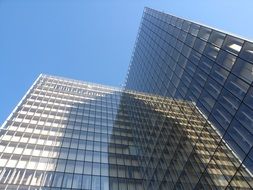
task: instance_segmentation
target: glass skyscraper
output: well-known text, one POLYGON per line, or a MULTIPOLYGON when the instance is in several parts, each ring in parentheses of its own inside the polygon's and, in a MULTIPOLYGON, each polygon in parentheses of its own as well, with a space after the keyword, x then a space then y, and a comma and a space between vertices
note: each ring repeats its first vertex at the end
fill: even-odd
POLYGON ((253 43, 244 39, 192 22, 148 8, 145 8, 142 20, 126 82, 126 88, 173 98, 175 100, 181 100, 193 102, 218 133, 220 137, 224 140, 238 157, 240 161, 249 171, 253 172, 253 84, 253 43))
POLYGON ((91 189, 98 190, 117 189, 121 190, 162 189, 220 189, 229 187, 249 189, 253 183, 251 174, 240 162, 227 145, 220 137, 216 131, 203 116, 195 104, 189 101, 175 100, 161 96, 147 94, 73 80, 53 76, 41 75, 25 96, 1 129, 0 148, 0 189, 66 189, 91 189))
POLYGON ((40 189, 47 190, 57 190, 84 189, 101 190, 211 189, 253 189, 252 163, 253 153, 252 146, 253 112, 252 81, 253 47, 252 43, 194 23, 147 8, 145 8, 128 75, 124 89, 112 87, 48 75, 40 75, 0 129, 0 189, 7 190, 11 189, 28 190, 40 189))
POLYGON ((1 131, 0 154, 0 189, 110 189, 126 188, 133 189, 141 189, 142 183, 136 151, 136 147, 133 141, 133 135, 130 122, 125 112, 124 107, 125 102, 121 97, 122 92, 120 89, 44 75, 41 75, 4 125, 1 131))

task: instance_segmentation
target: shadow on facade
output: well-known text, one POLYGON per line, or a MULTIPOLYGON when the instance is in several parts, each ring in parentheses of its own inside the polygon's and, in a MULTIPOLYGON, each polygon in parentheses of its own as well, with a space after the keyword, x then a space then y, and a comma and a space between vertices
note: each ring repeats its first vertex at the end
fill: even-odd
MULTIPOLYGON (((250 183, 252 179, 241 166, 238 173, 237 169, 240 165, 235 157, 195 107, 187 102, 173 100, 155 96, 139 94, 132 92, 112 92, 102 96, 91 96, 90 99, 81 100, 77 103, 65 107, 66 113, 59 112, 55 115, 66 119, 47 118, 43 121, 45 125, 37 125, 27 124, 26 128, 33 127, 33 131, 20 131, 21 136, 29 138, 28 143, 13 144, 14 147, 23 146, 27 153, 14 154, 4 153, 0 158, 15 159, 26 163, 25 169, 8 165, 1 169, 0 188, 17 189, 27 189, 30 183, 30 189, 55 189, 108 189, 112 190, 117 189, 124 190, 139 189, 191 189, 195 188, 202 189, 219 187, 224 188, 235 179, 239 188, 247 179, 250 183), (36 130, 47 130, 48 134, 43 134, 36 130), (45 124, 52 123, 49 127, 45 124)), ((7 130, 2 131, 3 135, 13 133, 7 130)), ((0 145, 5 145, 6 141, 2 141, 0 145)), ((37 118, 38 122, 43 118, 37 118)))

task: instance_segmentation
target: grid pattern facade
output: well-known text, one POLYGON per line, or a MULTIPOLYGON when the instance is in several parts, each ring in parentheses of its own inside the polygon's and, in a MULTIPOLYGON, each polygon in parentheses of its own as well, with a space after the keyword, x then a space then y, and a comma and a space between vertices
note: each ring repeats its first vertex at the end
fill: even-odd
POLYGON ((179 18, 149 8, 145 8, 129 70, 126 82, 126 89, 140 91, 188 101, 195 103, 197 107, 217 130, 219 134, 237 155, 242 163, 248 170, 253 171, 253 87, 252 83, 253 79, 253 43, 213 29, 179 18))
POLYGON ((21 189, 25 190, 30 189, 50 189, 54 190, 61 189, 91 189, 95 190, 124 189, 142 190, 142 179, 139 169, 135 146, 133 142, 132 133, 129 122, 124 112, 119 110, 124 104, 121 100, 121 90, 82 82, 69 80, 42 75, 30 91, 5 124, 1 130, 0 143, 0 189, 21 189))
POLYGON ((124 98, 128 99, 128 114, 132 121, 132 125, 134 137, 134 141, 138 149, 139 162, 143 179, 143 188, 153 190, 159 189, 163 190, 174 189, 239 189, 252 189, 253 185, 253 180, 252 176, 245 168, 209 122, 204 118, 199 110, 194 103, 184 101, 174 100, 162 97, 151 96, 128 95, 124 98))
POLYGON ((245 189, 251 189, 253 184, 252 177, 218 134, 193 103, 130 91, 51 76, 41 75, 20 104, 6 122, 1 130, 0 143, 0 188, 4 190, 10 189, 29 190, 41 189, 46 190, 72 189, 113 190, 171 189, 222 189, 226 188, 245 189))

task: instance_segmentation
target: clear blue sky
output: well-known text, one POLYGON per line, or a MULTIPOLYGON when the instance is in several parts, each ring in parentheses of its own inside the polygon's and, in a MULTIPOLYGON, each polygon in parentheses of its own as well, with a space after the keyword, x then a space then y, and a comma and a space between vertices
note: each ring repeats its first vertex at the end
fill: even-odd
POLYGON ((4 121, 40 73, 58 75, 76 79, 116 86, 123 85, 130 60, 142 13, 145 6, 160 10, 169 13, 239 35, 248 38, 253 39, 253 26, 252 22, 253 14, 253 0, 150 0, 41 0, 0 0, 0 85, 1 89, 0 98, 0 124, 4 121))

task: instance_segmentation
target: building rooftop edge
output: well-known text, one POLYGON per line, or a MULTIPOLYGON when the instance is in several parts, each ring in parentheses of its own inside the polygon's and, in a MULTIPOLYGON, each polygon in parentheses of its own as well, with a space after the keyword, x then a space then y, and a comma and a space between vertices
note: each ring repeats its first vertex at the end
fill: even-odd
POLYGON ((253 39, 245 37, 241 35, 226 31, 226 30, 219 29, 205 24, 195 21, 194 21, 190 19, 174 15, 174 14, 169 13, 162 11, 157 10, 149 7, 144 7, 144 12, 147 8, 148 9, 159 12, 175 17, 180 19, 185 20, 198 25, 203 26, 207 28, 212 29, 225 34, 236 37, 248 42, 253 43, 253 39))

